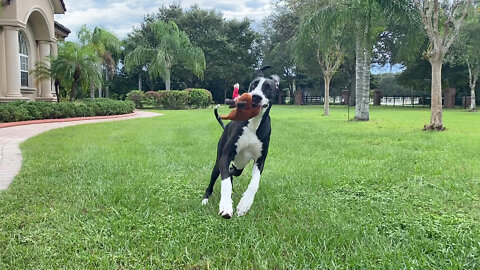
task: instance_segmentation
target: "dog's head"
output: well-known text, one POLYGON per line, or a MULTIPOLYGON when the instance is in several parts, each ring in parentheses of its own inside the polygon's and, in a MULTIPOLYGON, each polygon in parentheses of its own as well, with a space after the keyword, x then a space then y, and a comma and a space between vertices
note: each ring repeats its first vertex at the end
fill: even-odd
POLYGON ((253 106, 259 106, 263 108, 269 107, 270 100, 274 98, 278 91, 279 81, 279 76, 273 75, 269 78, 259 77, 252 81, 249 87, 249 93, 252 93, 253 106))

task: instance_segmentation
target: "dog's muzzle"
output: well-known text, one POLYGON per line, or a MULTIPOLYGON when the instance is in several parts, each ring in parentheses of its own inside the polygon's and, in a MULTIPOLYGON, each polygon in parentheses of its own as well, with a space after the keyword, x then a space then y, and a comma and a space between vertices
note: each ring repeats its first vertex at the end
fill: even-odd
POLYGON ((252 94, 252 100, 253 106, 258 107, 266 108, 264 107, 267 105, 262 105, 262 97, 259 95, 254 94, 253 96, 252 94))

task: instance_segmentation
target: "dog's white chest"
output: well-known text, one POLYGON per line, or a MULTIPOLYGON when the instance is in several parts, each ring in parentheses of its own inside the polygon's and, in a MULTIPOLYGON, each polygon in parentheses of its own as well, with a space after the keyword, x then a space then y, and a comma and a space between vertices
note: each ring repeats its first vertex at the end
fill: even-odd
POLYGON ((258 138, 254 132, 247 126, 243 128, 243 133, 240 137, 236 144, 236 151, 237 153, 234 159, 234 163, 235 167, 239 169, 243 169, 247 164, 250 160, 254 160, 258 159, 261 155, 262 149, 262 142, 258 138))

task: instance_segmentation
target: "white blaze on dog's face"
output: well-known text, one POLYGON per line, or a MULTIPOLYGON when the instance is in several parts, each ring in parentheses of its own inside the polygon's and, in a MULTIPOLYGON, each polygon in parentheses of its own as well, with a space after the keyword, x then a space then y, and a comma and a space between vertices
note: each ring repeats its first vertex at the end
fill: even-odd
POLYGON ((278 90, 279 77, 275 75, 270 78, 265 78, 261 77, 257 78, 250 84, 249 91, 252 95, 253 101, 254 106, 259 106, 265 109, 269 104, 269 100, 274 98, 275 95, 278 90))

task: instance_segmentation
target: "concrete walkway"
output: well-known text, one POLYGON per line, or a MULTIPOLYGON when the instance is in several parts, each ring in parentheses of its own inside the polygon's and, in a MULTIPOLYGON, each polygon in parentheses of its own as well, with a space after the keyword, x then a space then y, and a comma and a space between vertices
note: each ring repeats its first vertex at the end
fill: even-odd
POLYGON ((49 130, 64 127, 83 124, 92 123, 114 121, 138 118, 161 116, 162 114, 152 112, 136 111, 135 114, 122 117, 117 116, 114 118, 82 120, 70 122, 61 122, 26 125, 2 128, 0 128, 0 190, 7 189, 14 177, 17 175, 21 168, 22 160, 21 152, 19 146, 21 143, 32 137, 49 130))

